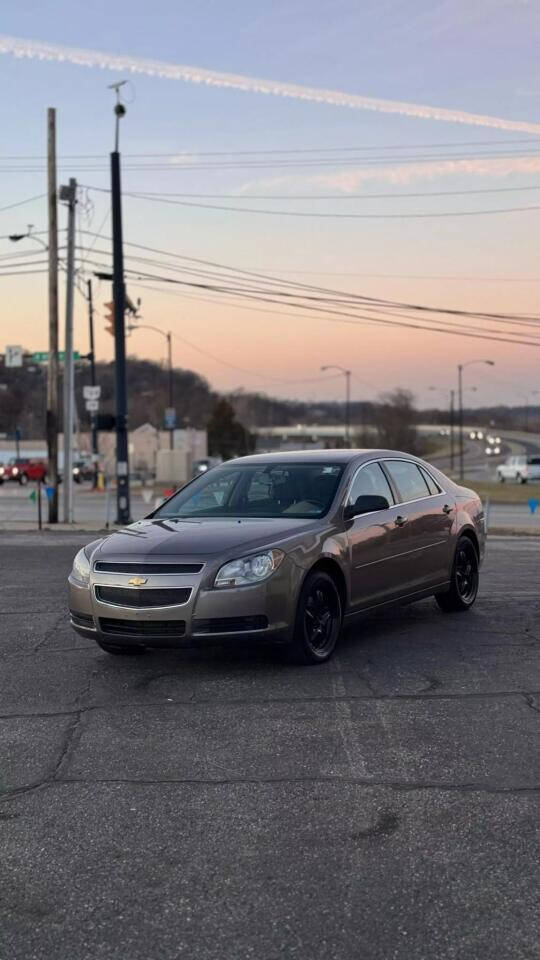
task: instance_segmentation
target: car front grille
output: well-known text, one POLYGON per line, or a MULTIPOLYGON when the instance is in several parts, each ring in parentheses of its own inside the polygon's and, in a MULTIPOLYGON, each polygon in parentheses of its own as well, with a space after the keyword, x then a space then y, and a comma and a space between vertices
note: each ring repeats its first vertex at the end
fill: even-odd
POLYGON ((153 639, 161 639, 179 637, 185 634, 185 621, 174 620, 170 621, 139 621, 119 619, 100 618, 99 623, 101 632, 108 635, 153 639))
POLYGON ((110 562, 97 560, 93 569, 97 572, 116 573, 126 573, 134 575, 163 574, 192 574, 199 573, 203 567, 203 563, 162 563, 110 562))
POLYGON ((223 618, 199 619, 195 618, 192 622, 192 634, 240 633, 252 631, 266 629, 268 625, 268 620, 266 616, 260 615, 256 616, 223 618))
POLYGON ((146 608, 182 605, 188 601, 192 592, 191 588, 161 588, 149 589, 127 588, 97 585, 95 589, 96 598, 101 602, 135 608, 146 608))

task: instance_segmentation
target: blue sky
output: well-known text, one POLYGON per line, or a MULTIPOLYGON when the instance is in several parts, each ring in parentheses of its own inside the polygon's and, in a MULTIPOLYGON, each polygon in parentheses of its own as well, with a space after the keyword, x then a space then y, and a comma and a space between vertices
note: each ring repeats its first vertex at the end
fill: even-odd
MULTIPOLYGON (((157 0, 150 7, 142 2, 44 3, 4 0, 2 26, 4 34, 320 87, 536 122, 540 120, 539 7, 528 0, 478 0, 474 3, 391 0, 322 3, 278 0, 267 4, 157 0)), ((519 136, 482 128, 366 112, 136 75, 127 91, 128 114, 122 125, 126 190, 236 194, 338 194, 472 189, 540 184, 540 160, 528 159, 529 171, 503 159, 486 169, 450 170, 423 161, 406 168, 392 149, 392 162, 367 170, 339 164, 322 168, 186 169, 181 154, 220 150, 255 150, 345 147, 400 148, 421 154, 420 144, 456 144, 453 152, 483 153, 482 141, 499 142, 501 151, 519 136), (129 170, 130 153, 179 154, 180 161, 159 170, 129 170)), ((320 271, 325 283, 370 295, 487 310, 535 311, 539 284, 520 282, 537 274, 538 211, 504 216, 418 221, 294 220, 163 205, 125 198, 126 238, 162 249, 264 271, 320 271), (331 273, 401 275, 331 277, 331 273), (502 284, 497 277, 513 277, 512 284, 502 284)), ((296 323, 147 290, 141 294, 146 321, 176 330, 201 348, 268 377, 245 377, 187 348, 177 349, 176 363, 197 369, 221 389, 259 386, 282 394, 305 396, 306 385, 274 386, 271 379, 301 380, 315 375, 322 362, 355 363, 358 377, 369 382, 368 395, 398 383, 414 388, 420 401, 427 401, 432 378, 450 385, 456 361, 488 353, 497 357, 497 379, 478 369, 479 401, 501 397, 518 403, 514 384, 535 384, 536 350, 478 343, 447 336, 363 328, 354 331, 319 321, 296 323)), ((97 170, 82 170, 82 161, 63 160, 59 179, 73 175, 90 187, 107 187, 106 157, 112 138, 112 98, 106 86, 116 77, 107 71, 1 56, 1 89, 11 91, 1 106, 3 137, 0 166, 8 167, 7 155, 43 156, 45 108, 58 107, 59 155, 102 154, 97 170)), ((10 306, 5 334, 37 349, 46 345, 44 278, 3 278, 10 306)), ((540 204, 540 191, 497 196, 376 200, 369 207, 370 212, 467 210, 540 204)), ((13 161, 14 172, 5 171, 0 184, 0 207, 44 190, 44 176, 39 170, 23 171, 23 161, 13 161)), ((33 222, 38 230, 46 225, 43 201, 2 214, 0 235, 33 222)), ((358 212, 367 209, 353 199, 315 204, 260 202, 254 206, 358 212)), ((107 196, 91 190, 93 217, 80 224, 95 231, 107 213, 107 196)), ((161 343, 140 333, 129 349, 160 358, 161 343)), ((111 339, 99 330, 98 349, 105 358, 111 355, 111 339)), ((319 395, 336 396, 341 387, 331 382, 316 388, 319 395)), ((80 307, 80 341, 84 338, 84 310, 80 307)))

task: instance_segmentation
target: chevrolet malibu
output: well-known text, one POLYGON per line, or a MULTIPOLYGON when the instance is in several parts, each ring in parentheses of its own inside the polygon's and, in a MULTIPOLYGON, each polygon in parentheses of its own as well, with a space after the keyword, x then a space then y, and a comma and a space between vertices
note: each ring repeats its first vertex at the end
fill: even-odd
POLYGON ((476 598, 485 546, 485 524, 481 501, 474 492, 456 484, 425 461, 400 452, 381 450, 319 450, 251 456, 229 461, 192 480, 146 518, 88 545, 77 553, 69 579, 69 603, 72 628, 110 654, 138 654, 149 648, 221 642, 240 636, 250 641, 271 640, 288 645, 296 660, 313 665, 328 660, 335 648, 343 627, 368 611, 433 596, 443 612, 469 611, 476 598))

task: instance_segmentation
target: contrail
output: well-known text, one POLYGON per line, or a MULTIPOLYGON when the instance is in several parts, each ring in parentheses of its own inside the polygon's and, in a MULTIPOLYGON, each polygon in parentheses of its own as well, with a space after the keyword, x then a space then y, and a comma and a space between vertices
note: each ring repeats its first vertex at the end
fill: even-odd
POLYGON ((540 134, 540 124, 475 114, 463 111, 369 97, 337 91, 248 77, 184 65, 57 45, 4 35, 0 35, 0 52, 23 58, 59 61, 92 68, 96 67, 121 73, 141 74, 199 84, 236 89, 246 92, 279 96, 356 109, 491 128, 507 131, 540 134))

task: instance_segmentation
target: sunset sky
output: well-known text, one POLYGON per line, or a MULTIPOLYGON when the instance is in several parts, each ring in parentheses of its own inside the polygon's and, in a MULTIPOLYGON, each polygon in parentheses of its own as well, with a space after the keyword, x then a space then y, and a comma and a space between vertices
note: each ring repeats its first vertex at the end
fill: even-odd
MULTIPOLYGON (((540 135, 378 112, 136 74, 124 91, 128 111, 121 132, 125 192, 197 195, 196 197, 124 198, 124 240, 156 250, 370 297, 486 312, 539 315, 540 135), (297 213, 403 215, 394 219, 315 218, 247 212, 250 208, 297 213), (181 205, 177 201, 241 208, 240 212, 181 205), (478 215, 408 218, 405 214, 474 213, 478 215), (533 209, 504 213, 485 213, 515 207, 533 209)), ((3 0, 2 32, 23 38, 346 92, 540 124, 539 5, 530 0, 362 0, 274 0, 270 3, 169 0, 79 3, 3 0)), ((294 309, 241 300, 158 282, 127 280, 129 295, 142 298, 141 321, 175 333, 174 364, 196 370, 220 391, 242 387, 295 398, 342 399, 343 380, 319 373, 322 364, 340 364, 353 370, 353 399, 370 398, 397 385, 412 389, 420 406, 434 401, 429 386, 454 387, 456 363, 488 357, 497 364, 468 370, 471 403, 517 402, 538 387, 539 348, 471 339, 442 333, 343 322, 324 314, 299 316, 294 309)), ((8 55, 0 56, 2 145, 0 149, 0 209, 45 192, 46 109, 55 105, 58 115, 59 183, 74 175, 84 187, 78 212, 78 260, 86 259, 86 277, 91 275, 91 260, 109 263, 108 158, 113 136, 113 97, 106 85, 128 74, 8 55)), ((26 252, 41 264, 37 243, 10 244, 7 233, 46 230, 46 202, 44 198, 0 212, 0 266, 3 314, 0 347, 16 342, 33 351, 47 348, 47 274, 10 276, 11 256, 26 252)), ((103 302, 110 300, 110 285, 95 280, 97 359, 112 359, 113 339, 104 331, 103 302)), ((146 329, 128 339, 128 352, 157 360, 164 356, 164 340, 146 329)), ((81 296, 76 298, 76 348, 88 350, 86 306, 81 296)), ((161 276, 163 255, 129 248, 126 252, 156 259, 156 265, 131 260, 127 265, 161 276)), ((65 228, 66 212, 60 208, 60 226, 65 228)))

